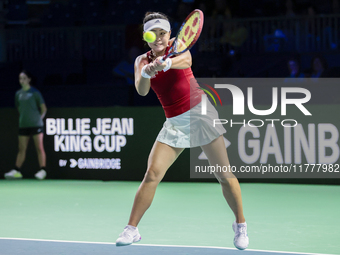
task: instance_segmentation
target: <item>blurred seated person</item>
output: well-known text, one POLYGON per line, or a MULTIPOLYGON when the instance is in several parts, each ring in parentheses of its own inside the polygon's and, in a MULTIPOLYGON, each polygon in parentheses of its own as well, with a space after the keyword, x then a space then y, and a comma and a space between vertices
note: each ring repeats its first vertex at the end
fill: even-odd
POLYGON ((192 10, 190 3, 186 3, 182 1, 179 3, 177 7, 175 16, 174 21, 172 24, 172 30, 174 34, 175 35, 185 19, 192 10))
POLYGON ((300 82, 304 81, 305 75, 302 71, 301 73, 300 64, 300 62, 298 58, 296 57, 291 57, 287 62, 287 66, 289 71, 289 75, 288 76, 284 81, 285 82, 300 82))
POLYGON ((230 30, 230 25, 231 27, 230 21, 232 18, 231 10, 227 4, 228 3, 224 0, 215 0, 214 3, 211 20, 213 20, 212 21, 210 29, 210 37, 213 38, 220 38, 223 34, 225 30, 230 30))
POLYGON ((317 32, 317 24, 315 20, 315 19, 317 15, 317 11, 315 6, 311 4, 309 4, 305 10, 306 14, 308 30, 309 34, 311 34, 315 35, 317 32))
POLYGON ((314 56, 311 62, 311 70, 310 77, 314 78, 325 77, 326 69, 327 71, 328 65, 326 60, 323 56, 319 55, 315 55, 317 56, 314 56))
POLYGON ((339 0, 332 0, 332 10, 333 14, 339 14, 340 12, 340 5, 339 0))
POLYGON ((232 20, 232 10, 227 1, 225 0, 214 0, 214 8, 212 12, 212 24, 210 32, 211 39, 215 37, 219 39, 220 44, 229 44, 235 47, 240 47, 245 41, 247 39, 248 33, 247 29, 242 25, 237 22, 232 20))
POLYGON ((287 63, 288 63, 289 74, 288 78, 303 78, 306 76, 300 70, 300 62, 297 57, 293 57, 289 59, 287 63))
POLYGON ((128 85, 134 85, 134 61, 138 56, 142 54, 142 51, 137 47, 134 46, 130 48, 128 52, 128 58, 121 61, 118 65, 114 67, 113 71, 116 76, 123 77, 125 78, 128 85))
POLYGON ((296 1, 294 0, 286 0, 285 3, 286 10, 285 11, 284 16, 289 17, 296 17, 296 1))

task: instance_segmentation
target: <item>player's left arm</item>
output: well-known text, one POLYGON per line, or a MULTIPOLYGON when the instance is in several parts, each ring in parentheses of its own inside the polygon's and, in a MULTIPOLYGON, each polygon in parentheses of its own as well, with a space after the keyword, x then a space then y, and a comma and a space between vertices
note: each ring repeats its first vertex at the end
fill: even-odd
POLYGON ((189 50, 177 56, 172 58, 172 64, 170 69, 185 69, 191 67, 192 63, 192 57, 190 52, 189 50))
POLYGON ((40 105, 41 117, 41 119, 45 119, 44 118, 47 112, 47 108, 45 103, 44 103, 40 105))
MULTIPOLYGON (((192 63, 192 58, 191 54, 189 50, 187 50, 187 51, 183 53, 171 58, 172 62, 170 69, 185 69, 191 67, 192 63)), ((156 69, 159 71, 163 70, 166 66, 166 62, 161 63, 160 64, 159 59, 163 57, 159 57, 154 61, 156 62, 155 67, 156 65, 156 69), (157 69, 157 66, 158 67, 160 68, 157 69)), ((170 44, 172 44, 174 39, 170 39, 170 44)))
POLYGON ((45 102, 40 92, 38 91, 37 90, 34 94, 37 105, 40 109, 41 120, 42 118, 43 120, 46 114, 47 110, 47 108, 45 102))

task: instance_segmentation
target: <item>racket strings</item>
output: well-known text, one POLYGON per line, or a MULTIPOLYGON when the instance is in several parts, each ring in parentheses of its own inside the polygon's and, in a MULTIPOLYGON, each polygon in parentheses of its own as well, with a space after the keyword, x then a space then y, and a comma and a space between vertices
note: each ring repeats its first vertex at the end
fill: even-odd
POLYGON ((204 18, 202 11, 201 11, 197 9, 190 13, 186 20, 181 26, 173 43, 167 55, 163 57, 163 61, 164 60, 169 57, 180 54, 188 50, 195 44, 199 37, 203 26, 204 18))
POLYGON ((180 52, 184 50, 188 47, 195 41, 197 33, 199 32, 200 24, 201 20, 200 19, 200 14, 198 13, 194 13, 186 22, 183 26, 179 34, 178 39, 179 39, 177 45, 176 45, 178 52, 180 52))

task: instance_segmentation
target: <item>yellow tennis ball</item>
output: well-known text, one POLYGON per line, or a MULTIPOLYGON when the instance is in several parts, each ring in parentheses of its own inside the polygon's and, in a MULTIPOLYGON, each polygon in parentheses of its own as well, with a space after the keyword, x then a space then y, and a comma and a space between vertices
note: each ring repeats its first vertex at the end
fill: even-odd
POLYGON ((149 43, 153 43, 156 39, 156 35, 155 33, 151 31, 148 31, 144 33, 143 36, 144 40, 149 43))

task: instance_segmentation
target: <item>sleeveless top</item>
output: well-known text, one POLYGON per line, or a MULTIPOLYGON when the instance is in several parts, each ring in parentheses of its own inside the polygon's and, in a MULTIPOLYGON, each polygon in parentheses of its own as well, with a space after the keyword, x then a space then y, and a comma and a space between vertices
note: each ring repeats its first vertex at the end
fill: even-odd
MULTIPOLYGON (((158 72, 158 74, 150 79, 151 87, 156 94, 164 110, 166 118, 171 118, 179 115, 189 110, 201 102, 201 95, 205 93, 200 89, 198 84, 196 80, 190 67, 185 69, 170 69, 166 72, 162 71, 158 72)), ((151 51, 147 52, 148 62, 152 62, 151 51)), ((170 47, 168 45, 165 55, 168 53, 170 47)))

